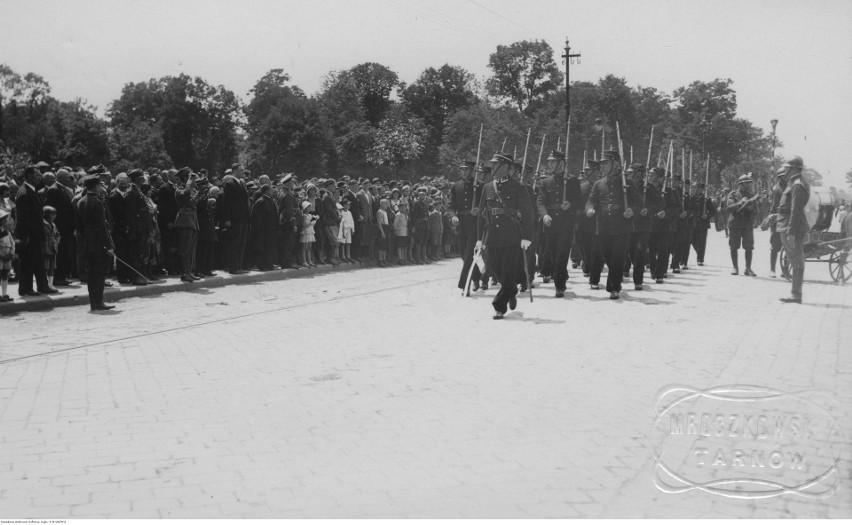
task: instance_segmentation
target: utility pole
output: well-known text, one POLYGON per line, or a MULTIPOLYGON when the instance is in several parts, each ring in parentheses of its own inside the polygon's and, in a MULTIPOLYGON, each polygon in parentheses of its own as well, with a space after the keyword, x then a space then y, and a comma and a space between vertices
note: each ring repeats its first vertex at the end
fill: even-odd
POLYGON ((566 126, 571 113, 570 90, 570 64, 575 63, 579 65, 581 54, 571 54, 570 51, 571 50, 568 39, 566 38, 564 51, 566 52, 562 55, 566 68, 566 99, 565 103, 566 111, 566 126))
POLYGON ((774 163, 775 159, 776 132, 776 128, 778 123, 778 119, 774 119, 770 121, 772 128, 772 139, 771 154, 770 165, 769 184, 767 184, 767 187, 771 188, 774 181, 775 173, 774 163))

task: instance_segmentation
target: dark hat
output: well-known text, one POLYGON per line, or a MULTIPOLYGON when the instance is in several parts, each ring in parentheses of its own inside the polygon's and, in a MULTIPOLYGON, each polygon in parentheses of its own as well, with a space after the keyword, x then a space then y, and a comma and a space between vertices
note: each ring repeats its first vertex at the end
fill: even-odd
POLYGON ((665 175, 665 171, 663 168, 659 167, 653 167, 649 170, 649 174, 664 177, 665 175))
POLYGON ((461 169, 465 169, 469 168, 471 169, 476 167, 476 165, 474 161, 468 160, 463 160, 460 165, 459 168, 461 169))
POLYGON ((336 181, 333 179, 328 179, 321 185, 325 188, 329 187, 330 186, 334 186, 336 185, 336 181))
POLYGON ((337 185, 337 187, 341 189, 345 187, 347 185, 345 181, 341 180, 342 181, 338 181, 336 185, 337 185))
POLYGON ((43 205, 43 214, 51 214, 56 215, 58 211, 54 207, 49 205, 45 205, 44 207, 43 205))
POLYGON ((94 174, 95 175, 90 175, 84 178, 84 187, 87 189, 95 188, 94 187, 101 183, 100 179, 98 175, 94 174))
POLYGON ((188 178, 192 172, 190 168, 188 167, 184 167, 177 171, 176 176, 180 179, 188 178))
POLYGON ((514 164, 514 159, 512 154, 508 153, 496 152, 490 162, 500 162, 508 164, 514 164))
POLYGON ((600 162, 596 160, 591 159, 587 159, 585 168, 583 169, 600 169, 600 162))
POLYGON ((381 183, 381 179, 377 177, 374 177, 371 182, 375 184, 379 184, 381 183))
POLYGON ((749 183, 753 182, 752 178, 751 178, 750 174, 744 174, 737 179, 737 184, 745 183, 749 183))
POLYGON ((254 181, 249 181, 246 185, 247 188, 257 189, 257 183, 254 181))
POLYGON ((634 163, 630 165, 628 169, 633 171, 636 172, 644 172, 645 168, 643 164, 639 163, 634 163))
POLYGON ((565 158, 565 153, 559 150, 552 150, 549 155, 547 159, 548 160, 564 160, 565 158))
POLYGON ((291 173, 286 173, 280 178, 279 182, 283 184, 286 183, 290 182, 293 178, 293 174, 291 173))
POLYGON ((618 151, 610 149, 612 150, 607 150, 602 153, 601 161, 615 161, 620 163, 621 159, 618 151))
POLYGON ((388 184, 388 187, 392 189, 397 187, 398 184, 397 181, 393 180, 388 184))
POLYGON ((781 168, 794 168, 803 169, 803 159, 799 156, 793 156, 785 161, 781 168))
POLYGON ((39 161, 35 166, 40 169, 45 168, 50 168, 50 165, 44 161, 39 161))
POLYGON ((140 169, 137 168, 132 170, 127 174, 130 180, 134 181, 140 178, 144 177, 144 172, 140 169))
POLYGON ((231 167, 232 170, 236 170, 236 169, 241 167, 242 166, 238 163, 233 163, 231 167))

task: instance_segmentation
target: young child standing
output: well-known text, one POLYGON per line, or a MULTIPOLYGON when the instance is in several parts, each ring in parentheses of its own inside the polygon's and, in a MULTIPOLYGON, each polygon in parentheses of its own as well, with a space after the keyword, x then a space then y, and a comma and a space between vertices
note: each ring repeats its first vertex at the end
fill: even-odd
POLYGON ((318 219, 318 217, 312 213, 310 202, 305 201, 301 204, 302 212, 302 232, 300 236, 300 256, 299 261, 301 266, 316 267, 313 261, 312 247, 316 239, 314 230, 314 226, 318 219))
POLYGON ((54 222, 57 215, 56 209, 51 206, 43 206, 43 213, 44 242, 43 246, 44 266, 49 288, 53 288, 54 272, 55 272, 58 249, 60 241, 60 235, 54 222))
POLYGON ((429 252, 428 256, 435 261, 443 258, 442 252, 443 222, 443 218, 441 212, 437 209, 435 205, 429 205, 429 222, 430 226, 429 230, 430 240, 429 252))
POLYGON ((395 215, 393 224, 395 240, 396 242, 399 265, 409 264, 406 258, 406 254, 408 247, 408 207, 407 203, 403 202, 400 205, 399 212, 395 215))
POLYGON ((15 257, 15 244, 8 222, 11 216, 7 210, 0 209, 0 302, 6 302, 13 301, 7 293, 9 277, 10 271, 12 267, 12 262, 15 257))
POLYGON ((388 265, 386 260, 388 251, 390 244, 390 237, 388 217, 387 211, 390 205, 389 199, 380 199, 380 207, 377 213, 377 224, 379 233, 378 250, 379 266, 383 267, 388 265))
POLYGON ((351 206, 351 201, 347 199, 342 202, 340 233, 341 237, 342 254, 341 260, 351 263, 355 261, 351 257, 351 251, 352 237, 354 233, 355 225, 354 218, 350 210, 351 206))

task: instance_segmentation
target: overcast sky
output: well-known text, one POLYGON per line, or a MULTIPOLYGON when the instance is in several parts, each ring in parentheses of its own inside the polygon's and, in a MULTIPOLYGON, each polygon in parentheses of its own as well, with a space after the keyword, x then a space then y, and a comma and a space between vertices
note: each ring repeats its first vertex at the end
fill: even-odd
POLYGON ((624 77, 630 85, 653 86, 668 92, 697 80, 732 78, 738 94, 738 115, 769 131, 771 118, 779 119, 778 136, 785 144, 781 154, 798 154, 834 184, 840 184, 852 161, 852 0, 643 0, 548 0, 524 3, 513 0, 315 0, 311 1, 257 0, 0 0, 0 61, 20 73, 35 72, 47 79, 57 99, 83 98, 103 112, 125 83, 184 73, 226 86, 245 100, 249 89, 268 70, 282 67, 296 84, 309 93, 317 92, 326 73, 369 61, 385 64, 410 84, 427 66, 458 65, 483 78, 489 74, 488 58, 498 45, 525 39, 545 39, 559 56, 567 36, 574 52, 582 53, 581 63, 571 69, 571 80, 595 81, 609 73, 624 77))

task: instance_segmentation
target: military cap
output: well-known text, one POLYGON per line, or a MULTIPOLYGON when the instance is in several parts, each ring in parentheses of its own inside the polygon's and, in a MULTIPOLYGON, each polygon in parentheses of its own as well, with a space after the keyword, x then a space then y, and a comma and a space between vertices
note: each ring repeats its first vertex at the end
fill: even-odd
POLYGON ((492 170, 490 166, 483 164, 478 168, 478 172, 479 171, 486 174, 489 173, 491 173, 492 170))
POLYGON ((633 171, 636 172, 644 172, 645 168, 643 164, 639 163, 632 163, 629 167, 628 169, 633 171))
POLYGON ((230 169, 226 169, 224 173, 227 177, 227 175, 231 175, 233 174, 233 170, 229 168, 230 169))
POLYGON ((375 184, 379 184, 381 183, 381 179, 377 177, 374 177, 371 182, 375 184))
POLYGON ((463 160, 460 165, 459 169, 475 168, 476 166, 475 161, 467 160, 463 160))
POLYGON ((136 168, 138 169, 134 169, 127 173, 127 175, 131 181, 134 181, 144 176, 144 172, 140 169, 136 168))
POLYGON ((585 168, 583 169, 600 169, 600 162, 596 160, 591 159, 587 159, 585 168))
POLYGON ((552 150, 547 158, 547 160, 564 160, 565 158, 565 153, 559 150, 552 150))
POLYGON ((43 206, 43 214, 51 214, 51 213, 55 215, 57 214, 57 209, 52 206, 48 205, 44 205, 46 206, 43 206))
POLYGON ((84 187, 87 189, 91 189, 95 187, 101 183, 100 178, 96 175, 90 175, 84 178, 84 187))
POLYGON ((293 174, 291 173, 286 173, 280 178, 279 182, 283 184, 286 183, 290 182, 293 178, 293 174))
POLYGON ((620 163, 621 159, 618 151, 610 149, 612 150, 607 150, 602 153, 601 161, 615 161, 620 163))
POLYGON ((512 154, 508 153, 496 152, 490 162, 500 162, 508 164, 514 164, 514 159, 512 154))
POLYGON ((737 179, 737 184, 748 183, 754 182, 753 181, 751 177, 750 174, 744 174, 737 179))
POLYGON ((50 167, 50 165, 44 161, 39 161, 35 166, 41 170, 41 169, 45 168, 49 169, 50 167))
POLYGON ((794 168, 803 169, 803 159, 799 156, 793 156, 785 161, 781 168, 794 168))
POLYGON ((654 167, 649 170, 649 174, 657 176, 665 176, 665 171, 663 168, 659 167, 654 167))
POLYGON ((346 182, 342 180, 340 181, 338 181, 336 185, 339 189, 341 189, 346 186, 346 182))

